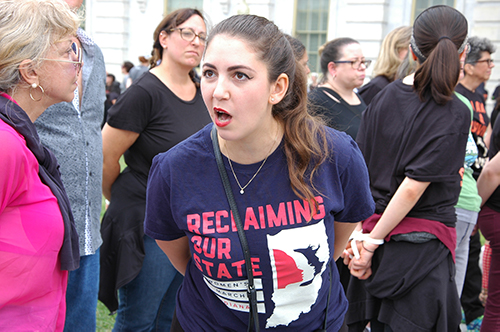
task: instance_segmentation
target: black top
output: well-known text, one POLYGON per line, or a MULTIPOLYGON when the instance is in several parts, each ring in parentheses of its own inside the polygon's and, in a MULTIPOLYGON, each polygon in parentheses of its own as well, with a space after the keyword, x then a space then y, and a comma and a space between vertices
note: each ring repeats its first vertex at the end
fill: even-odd
MULTIPOLYGON (((491 160, 497 153, 500 149, 500 121, 496 121, 493 127, 490 144, 490 149, 488 155, 491 160)), ((497 187, 485 204, 496 212, 500 212, 500 187, 497 187)))
POLYGON ((146 72, 129 87, 109 111, 108 124, 115 128, 136 132, 140 134, 137 140, 124 154, 127 167, 114 182, 111 190, 112 200, 103 218, 101 229, 102 236, 99 298, 112 312, 118 309, 117 290, 135 278, 141 269, 144 256, 143 233, 143 222, 145 217, 147 180, 153 157, 159 153, 166 151, 198 131, 211 121, 199 89, 192 101, 185 101, 179 98, 153 74, 146 72))
POLYGON ((454 207, 458 199, 461 183, 460 172, 463 166, 465 151, 470 125, 470 109, 453 94, 452 100, 443 106, 437 105, 432 99, 422 102, 411 86, 404 84, 400 79, 386 86, 372 102, 363 114, 357 140, 359 146, 364 155, 369 170, 372 194, 376 203, 376 213, 382 213, 405 177, 424 182, 431 182, 425 193, 409 213, 409 217, 440 221, 446 225, 454 227, 456 219, 454 207))
POLYGON ((482 169, 488 158, 488 150, 484 142, 483 137, 490 121, 485 109, 485 102, 484 95, 477 90, 473 92, 469 90, 459 83, 456 87, 456 92, 460 93, 469 100, 473 109, 473 120, 471 130, 471 132, 478 148, 478 156, 475 162, 472 166, 474 178, 477 180, 482 169))
POLYGON ((164 152, 202 128, 211 121, 211 120, 198 87, 194 99, 190 101, 184 101, 177 96, 153 74, 146 72, 119 98, 114 106, 110 108, 107 123, 112 127, 135 132, 140 134, 137 140, 124 154, 126 164, 135 173, 146 179, 154 156, 161 152, 164 152))
POLYGON ((319 115, 324 118, 328 126, 340 131, 346 132, 350 136, 355 139, 358 131, 362 112, 366 109, 366 105, 361 96, 357 95, 361 102, 359 105, 350 105, 333 90, 325 87, 318 87, 309 93, 310 109, 312 113, 319 115), (338 102, 331 97, 337 98, 338 102))
POLYGON ((363 99, 366 104, 369 105, 374 97, 385 87, 390 83, 390 80, 386 77, 382 75, 379 75, 374 78, 364 85, 359 89, 359 93, 363 99))

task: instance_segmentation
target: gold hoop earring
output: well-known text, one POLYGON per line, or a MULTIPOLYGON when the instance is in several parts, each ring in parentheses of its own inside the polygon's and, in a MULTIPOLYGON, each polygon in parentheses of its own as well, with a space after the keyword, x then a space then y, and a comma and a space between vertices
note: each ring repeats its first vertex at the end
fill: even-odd
POLYGON ((30 88, 29 94, 31 99, 36 102, 37 102, 41 101, 44 95, 44 90, 41 85, 37 85, 36 83, 33 83, 30 88), (42 93, 42 95, 39 99, 35 99, 32 94, 32 90, 37 88, 38 87, 39 87, 42 93))

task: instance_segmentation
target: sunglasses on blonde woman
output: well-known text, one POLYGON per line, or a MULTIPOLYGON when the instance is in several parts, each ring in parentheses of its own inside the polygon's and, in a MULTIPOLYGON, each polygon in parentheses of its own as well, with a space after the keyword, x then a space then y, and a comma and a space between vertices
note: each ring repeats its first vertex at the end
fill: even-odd
POLYGON ((77 72, 77 76, 80 72, 82 67, 82 51, 74 41, 70 46, 70 47, 67 53, 68 53, 68 60, 60 59, 39 58, 42 60, 49 61, 61 62, 70 63, 74 64, 74 66, 77 72))

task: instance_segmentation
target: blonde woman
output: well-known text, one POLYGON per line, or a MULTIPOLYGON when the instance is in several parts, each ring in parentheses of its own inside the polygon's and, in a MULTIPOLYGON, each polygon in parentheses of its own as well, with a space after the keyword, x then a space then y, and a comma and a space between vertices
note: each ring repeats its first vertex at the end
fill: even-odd
POLYGON ((411 27, 407 26, 402 26, 391 31, 384 39, 376 62, 373 69, 373 79, 359 89, 359 93, 368 106, 375 95, 391 82, 395 80, 398 68, 404 59, 407 58, 409 45, 411 34, 411 27))
POLYGON ((78 240, 69 203, 54 155, 41 144, 33 122, 50 106, 56 103, 72 101, 82 63, 80 50, 74 41, 78 25, 78 19, 64 2, 57 0, 2 0, 0 4, 0 97, 0 292, 0 331, 63 331, 66 309, 65 301, 68 271, 78 268, 79 261, 78 240))

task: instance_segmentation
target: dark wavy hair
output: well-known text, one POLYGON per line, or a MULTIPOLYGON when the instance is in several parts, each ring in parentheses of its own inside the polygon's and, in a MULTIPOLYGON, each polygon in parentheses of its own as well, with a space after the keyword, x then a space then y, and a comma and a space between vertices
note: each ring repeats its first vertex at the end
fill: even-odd
POLYGON ((205 51, 210 47, 211 40, 218 35, 222 35, 242 40, 259 55, 259 59, 267 65, 269 82, 275 82, 282 73, 286 74, 289 79, 289 86, 284 98, 272 108, 272 116, 284 126, 284 148, 289 170, 289 177, 293 191, 300 197, 311 202, 311 211, 317 204, 314 198, 317 192, 312 180, 319 166, 328 156, 328 150, 324 127, 321 123, 307 112, 307 80, 305 71, 295 58, 292 47, 286 36, 281 32, 275 24, 265 18, 252 15, 235 15, 221 22, 212 30, 208 38, 205 51))
POLYGON ((460 72, 460 62, 458 50, 462 48, 467 37, 468 24, 466 18, 457 10, 451 7, 443 5, 438 5, 426 9, 416 18, 413 27, 413 33, 411 45, 414 52, 419 59, 420 67, 415 71, 414 87, 419 96, 422 101, 431 98, 439 105, 443 105, 450 100, 458 80, 460 72))

